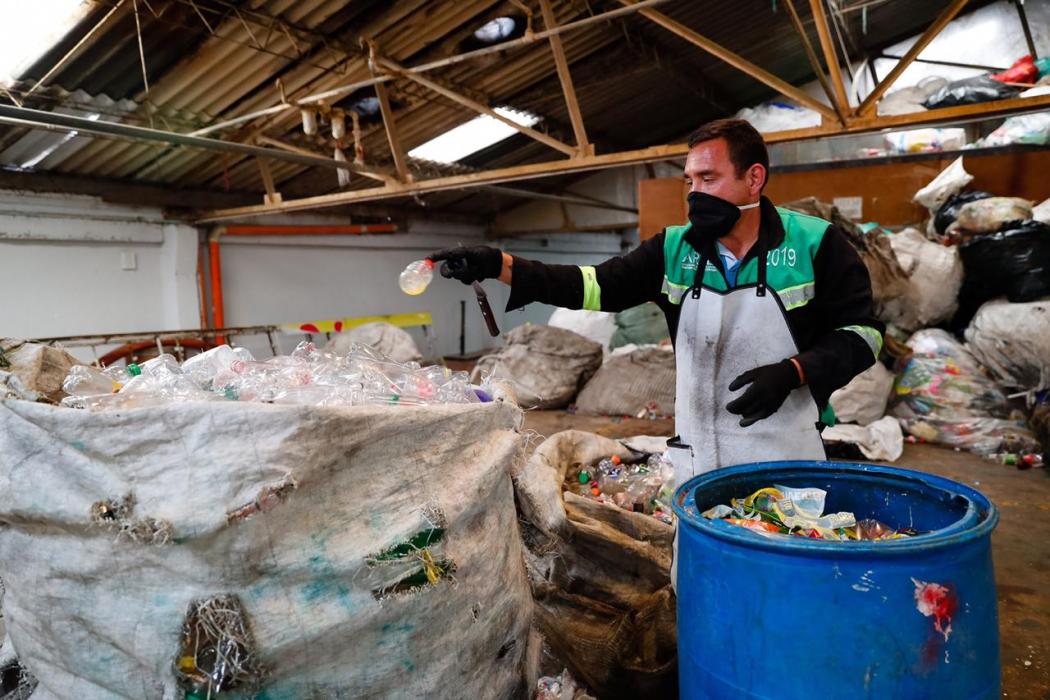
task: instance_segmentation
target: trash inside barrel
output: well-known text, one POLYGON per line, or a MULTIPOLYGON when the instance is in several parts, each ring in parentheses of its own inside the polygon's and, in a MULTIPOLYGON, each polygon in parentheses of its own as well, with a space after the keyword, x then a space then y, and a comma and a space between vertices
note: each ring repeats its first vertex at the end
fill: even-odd
MULTIPOLYGON (((915 471, 873 465, 825 462, 768 462, 725 468, 697 476, 676 490, 673 508, 679 520, 677 579, 680 689, 682 698, 896 698, 998 698, 1000 685, 999 638, 990 536, 999 518, 995 506, 978 491, 950 480, 915 471), (821 537, 769 527, 752 528, 728 521, 748 517, 743 501, 766 489, 765 496, 805 489, 825 491, 824 513, 854 516, 857 523, 872 521, 905 537, 821 537), (720 505, 745 511, 727 515, 720 505)), ((770 506, 769 498, 755 497, 751 504, 770 506)), ((781 513, 792 504, 780 503, 781 513)))

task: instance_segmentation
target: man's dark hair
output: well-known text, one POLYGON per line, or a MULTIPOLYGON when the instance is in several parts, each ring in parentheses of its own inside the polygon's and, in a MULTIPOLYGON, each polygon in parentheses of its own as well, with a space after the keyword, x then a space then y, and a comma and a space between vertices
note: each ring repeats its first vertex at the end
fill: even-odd
POLYGON ((690 149, 703 142, 724 138, 728 147, 730 158, 735 168, 737 177, 741 177, 744 172, 754 164, 760 164, 766 169, 766 180, 763 185, 768 184, 769 176, 769 158, 766 145, 761 135, 749 122, 738 119, 721 119, 706 123, 689 135, 688 145, 690 149))

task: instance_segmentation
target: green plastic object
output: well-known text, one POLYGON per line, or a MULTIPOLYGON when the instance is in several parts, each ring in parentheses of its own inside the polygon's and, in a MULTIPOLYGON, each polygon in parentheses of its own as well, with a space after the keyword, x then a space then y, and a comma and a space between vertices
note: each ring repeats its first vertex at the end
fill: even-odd
POLYGON ((130 363, 126 368, 129 375, 134 376, 140 376, 142 372, 141 368, 138 364, 134 363, 130 363))
POLYGON ((859 223, 859 227, 863 233, 867 234, 873 231, 877 233, 888 233, 888 231, 877 222, 868 222, 860 224, 859 223))
POLYGON ((651 344, 656 344, 669 337, 667 322, 663 312, 653 303, 646 303, 616 314, 615 321, 617 328, 611 340, 611 349, 630 344, 644 345, 651 344))
POLYGON ((1038 59, 1034 62, 1039 74, 1040 79, 1050 73, 1050 57, 1044 57, 1038 59))
POLYGON ((586 471, 581 471, 579 474, 579 482, 582 484, 587 484, 590 480, 590 474, 586 471))
POLYGON ((374 557, 376 561, 389 561, 401 559, 421 550, 438 543, 443 539, 445 532, 444 528, 430 528, 416 534, 406 542, 395 545, 374 557))

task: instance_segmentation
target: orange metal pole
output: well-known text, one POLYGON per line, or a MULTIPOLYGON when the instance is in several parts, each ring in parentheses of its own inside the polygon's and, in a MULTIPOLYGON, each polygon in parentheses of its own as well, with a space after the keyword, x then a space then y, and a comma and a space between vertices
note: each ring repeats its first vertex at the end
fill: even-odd
POLYGON ((207 288, 208 284, 206 274, 204 267, 204 249, 202 245, 198 245, 197 278, 199 290, 199 302, 200 324, 201 330, 208 329, 207 298, 207 288))
MULTIPOLYGON (((212 237, 209 241, 209 264, 211 284, 213 327, 218 328, 225 328, 220 251, 220 244, 217 237, 212 237)), ((227 341, 221 336, 215 336, 215 345, 222 345, 227 341)))
POLYGON ((396 224, 360 224, 356 225, 330 226, 324 225, 299 226, 293 225, 247 225, 227 226, 223 235, 259 236, 270 235, 354 235, 378 233, 395 233, 397 229, 396 224))

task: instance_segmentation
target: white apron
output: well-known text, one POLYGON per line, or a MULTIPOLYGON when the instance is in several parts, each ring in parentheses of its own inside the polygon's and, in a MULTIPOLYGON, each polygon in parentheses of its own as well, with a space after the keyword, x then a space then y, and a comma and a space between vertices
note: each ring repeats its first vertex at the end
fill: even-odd
MULTIPOLYGON (((766 252, 760 249, 758 283, 721 291, 699 284, 683 295, 676 338, 676 437, 668 442, 668 455, 675 468, 676 486, 681 486, 693 476, 722 467, 751 462, 779 460, 826 460, 826 456, 818 429, 819 411, 808 387, 802 386, 792 391, 778 412, 745 428, 739 427, 740 416, 726 411, 726 405, 750 386, 731 393, 727 386, 742 373, 795 356, 799 352, 777 293, 766 286, 766 252)), ((706 256, 701 256, 697 274, 701 281, 707 264, 706 256)), ((676 566, 672 565, 672 582, 676 580, 676 566)), ((677 559, 677 529, 674 563, 677 559)))

